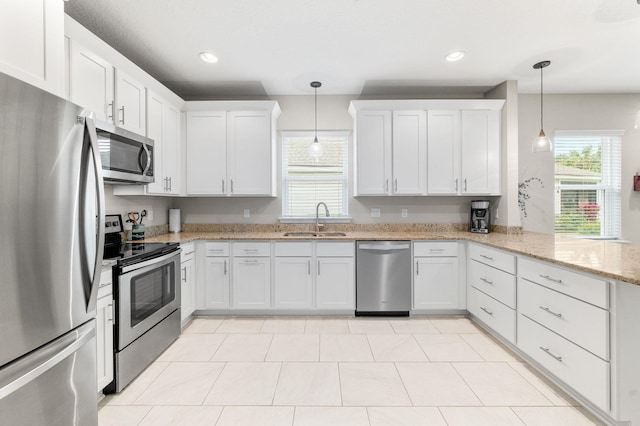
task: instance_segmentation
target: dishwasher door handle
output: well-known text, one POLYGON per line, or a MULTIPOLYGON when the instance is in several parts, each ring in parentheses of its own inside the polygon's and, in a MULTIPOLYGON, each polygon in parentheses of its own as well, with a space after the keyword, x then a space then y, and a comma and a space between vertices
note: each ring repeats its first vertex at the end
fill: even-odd
POLYGON ((402 244, 389 246, 389 245, 364 244, 363 244, 358 245, 358 249, 363 250, 389 251, 405 250, 410 249, 410 244, 402 244))

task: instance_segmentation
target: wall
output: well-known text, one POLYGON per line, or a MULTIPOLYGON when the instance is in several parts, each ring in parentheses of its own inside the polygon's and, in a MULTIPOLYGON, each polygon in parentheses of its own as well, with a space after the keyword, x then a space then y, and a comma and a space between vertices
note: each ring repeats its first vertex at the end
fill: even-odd
MULTIPOLYGON (((634 244, 640 244, 640 192, 634 192, 632 186, 632 176, 640 171, 640 129, 634 127, 640 127, 640 94, 588 94, 584 95, 544 95, 544 129, 548 136, 552 136, 555 130, 625 130, 622 141, 622 238, 634 244)), ((531 177, 539 177, 544 183, 543 189, 536 181, 529 186, 530 199, 526 203, 527 217, 522 218, 524 230, 538 232, 553 233, 554 190, 553 185, 553 153, 531 153, 531 142, 540 130, 540 95, 519 95, 519 181, 522 182, 531 177)))
MULTIPOLYGON (((478 197, 349 197, 349 213, 355 223, 462 223, 467 221, 469 216, 469 201, 478 197), (373 219, 370 215, 370 208, 381 208, 381 217, 373 219), (408 209, 408 218, 402 218, 400 211, 404 208, 408 209)), ((174 206, 181 209, 182 222, 187 223, 276 223, 281 214, 281 188, 278 188, 278 198, 174 198, 174 206), (250 209, 251 216, 248 220, 243 218, 243 209, 250 209)), ((279 131, 306 130, 314 131, 314 96, 275 96, 271 99, 278 101, 282 111, 278 124, 279 131)), ((347 110, 353 96, 318 95, 318 130, 353 130, 353 120, 347 110)), ((353 192, 353 174, 350 172, 349 191, 353 192)), ((278 161, 278 183, 281 176, 280 161, 278 161)), ((350 157, 349 168, 353 171, 353 158, 350 157)), ((351 139, 348 151, 353 152, 351 139)), ((282 154, 278 143, 278 158, 282 154)), ((488 197, 495 201, 499 197, 488 197)))
MULTIPOLYGON (((124 221, 127 221, 127 212, 134 211, 140 212, 144 209, 148 211, 153 211, 153 219, 146 218, 143 223, 148 226, 163 225, 168 224, 168 210, 173 207, 173 199, 169 197, 135 196, 113 196, 113 185, 105 185, 105 201, 107 214, 121 214, 124 221)), ((131 224, 125 224, 125 229, 131 229, 131 224)))

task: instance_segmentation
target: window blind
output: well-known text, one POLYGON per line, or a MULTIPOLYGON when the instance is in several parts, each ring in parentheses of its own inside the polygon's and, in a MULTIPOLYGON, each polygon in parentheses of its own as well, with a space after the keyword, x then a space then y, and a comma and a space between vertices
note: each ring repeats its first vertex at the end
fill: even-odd
POLYGON ((596 238, 621 238, 621 131, 599 132, 575 132, 561 131, 554 134, 554 144, 555 216, 554 227, 556 233, 596 238))
POLYGON ((323 155, 318 158, 311 157, 308 152, 314 137, 314 132, 297 132, 293 134, 283 133, 282 142, 282 197, 283 201, 282 212, 284 217, 315 217, 317 204, 325 201, 332 216, 348 216, 347 194, 348 133, 332 133, 318 132, 318 139, 323 149, 323 155))

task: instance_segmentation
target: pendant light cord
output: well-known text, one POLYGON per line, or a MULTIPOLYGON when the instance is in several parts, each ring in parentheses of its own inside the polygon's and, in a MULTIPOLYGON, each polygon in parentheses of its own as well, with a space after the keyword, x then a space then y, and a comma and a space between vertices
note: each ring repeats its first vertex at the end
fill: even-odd
POLYGON ((314 142, 317 142, 317 87, 314 87, 314 107, 315 127, 315 137, 314 142))
POLYGON ((541 130, 544 128, 543 123, 543 68, 545 67, 540 67, 541 77, 540 76, 541 88, 540 107, 541 111, 540 115, 541 121, 541 130))

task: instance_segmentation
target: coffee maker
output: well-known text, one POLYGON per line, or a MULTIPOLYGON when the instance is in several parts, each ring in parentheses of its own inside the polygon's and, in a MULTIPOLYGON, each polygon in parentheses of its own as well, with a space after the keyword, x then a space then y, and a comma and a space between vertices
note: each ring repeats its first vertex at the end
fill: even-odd
POLYGON ((475 200, 471 202, 471 209, 470 228, 470 232, 477 233, 489 233, 491 224, 490 217, 490 202, 487 200, 475 200))

